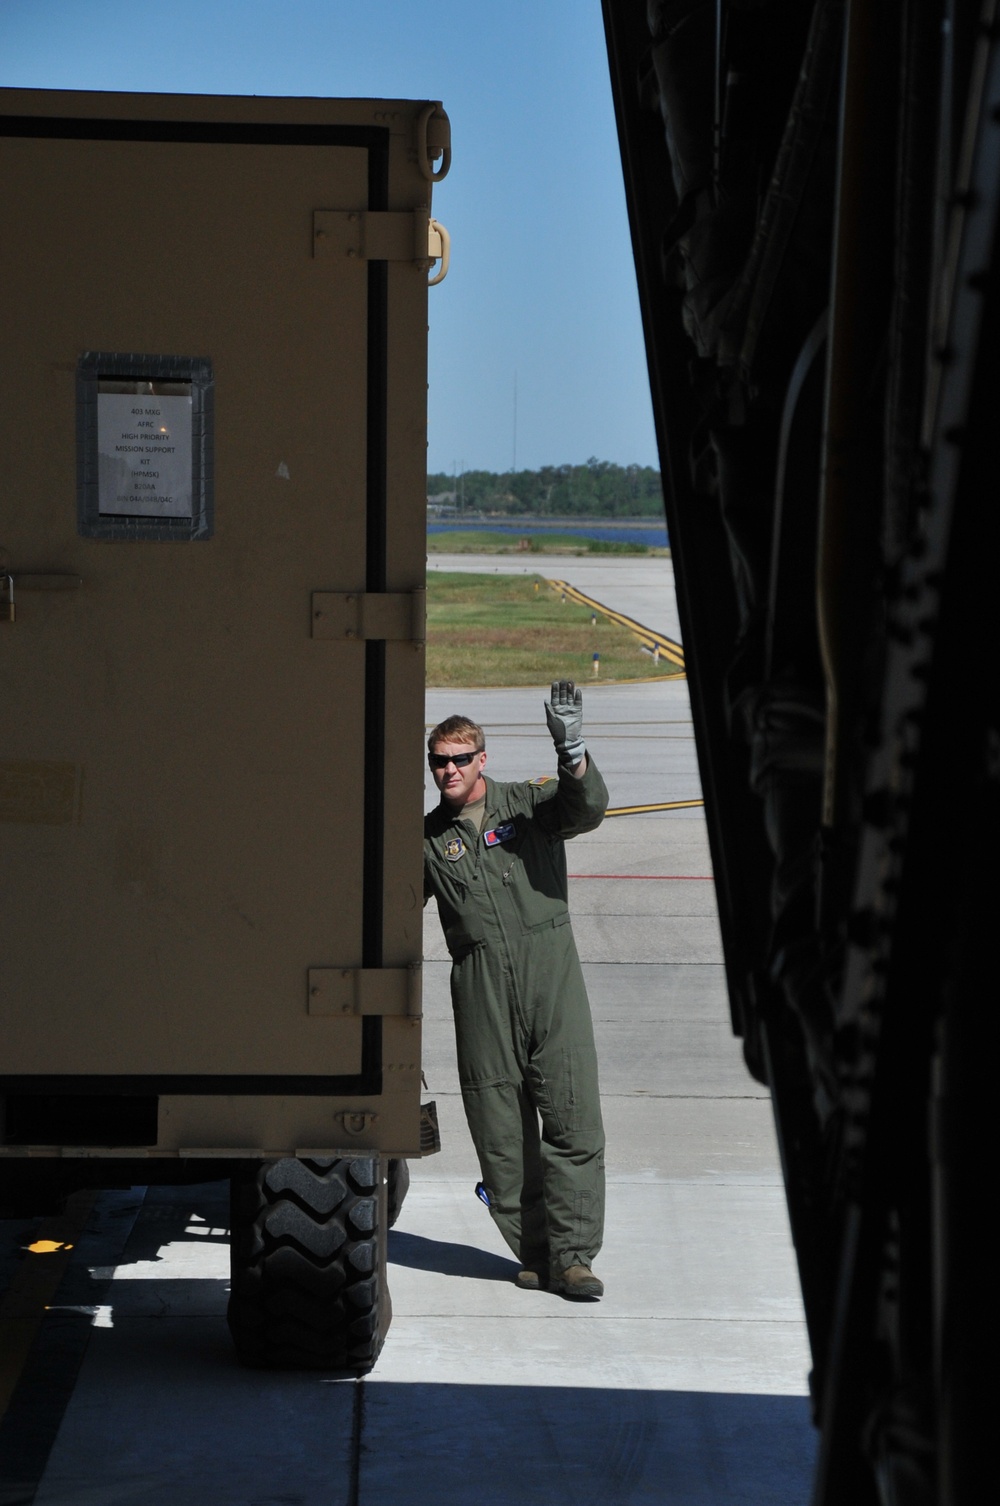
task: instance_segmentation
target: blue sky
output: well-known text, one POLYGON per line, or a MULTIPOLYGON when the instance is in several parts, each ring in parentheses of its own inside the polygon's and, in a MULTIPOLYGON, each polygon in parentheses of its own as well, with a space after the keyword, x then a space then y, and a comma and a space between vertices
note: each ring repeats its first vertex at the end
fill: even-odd
POLYGON ((452 272, 430 295, 429 469, 450 472, 456 467, 508 470, 514 459, 514 384, 517 379, 516 461, 518 468, 598 459, 658 465, 598 0, 238 0, 0 0, 0 83, 8 86, 209 93, 441 98, 452 120, 454 165, 435 193, 434 211, 453 235, 452 272))

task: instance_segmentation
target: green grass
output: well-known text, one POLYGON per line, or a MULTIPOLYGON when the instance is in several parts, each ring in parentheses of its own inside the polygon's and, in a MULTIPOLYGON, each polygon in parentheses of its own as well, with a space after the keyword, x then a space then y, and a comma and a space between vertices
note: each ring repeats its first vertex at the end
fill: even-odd
POLYGON ((669 555, 669 549, 645 544, 589 539, 578 535, 553 532, 521 536, 489 530, 457 530, 427 535, 427 553, 432 554, 442 553, 475 554, 566 554, 580 556, 591 554, 638 555, 669 555))
POLYGON ((653 552, 651 546, 641 543, 587 539, 587 553, 623 555, 647 555, 653 552))
POLYGON ((584 685, 594 682, 593 653, 600 653, 600 681, 662 678, 675 670, 662 661, 656 665, 629 631, 598 615, 594 626, 590 609, 562 599, 540 576, 459 573, 432 571, 428 577, 427 683, 432 686, 543 686, 558 678, 575 679, 584 685))

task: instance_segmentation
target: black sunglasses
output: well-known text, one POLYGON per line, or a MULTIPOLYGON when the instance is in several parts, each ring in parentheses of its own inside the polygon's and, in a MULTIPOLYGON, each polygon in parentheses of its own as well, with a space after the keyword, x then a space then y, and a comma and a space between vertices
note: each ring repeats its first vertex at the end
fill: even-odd
POLYGON ((477 749, 466 753, 455 755, 450 754, 446 755, 430 753, 427 758, 431 769, 444 770, 450 763, 460 768, 467 766, 483 749, 477 749))

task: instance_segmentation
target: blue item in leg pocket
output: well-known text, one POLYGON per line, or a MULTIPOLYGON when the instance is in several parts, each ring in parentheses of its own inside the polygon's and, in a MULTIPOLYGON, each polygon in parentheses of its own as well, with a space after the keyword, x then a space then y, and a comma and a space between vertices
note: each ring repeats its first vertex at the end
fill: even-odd
POLYGON ((484 842, 487 847, 494 847, 512 839, 516 834, 516 825, 512 820, 501 824, 494 828, 484 833, 484 842))

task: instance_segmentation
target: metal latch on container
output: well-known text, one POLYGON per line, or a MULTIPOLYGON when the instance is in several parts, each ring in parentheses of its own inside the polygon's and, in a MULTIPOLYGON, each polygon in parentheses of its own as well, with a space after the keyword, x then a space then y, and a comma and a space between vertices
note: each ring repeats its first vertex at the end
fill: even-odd
POLYGON ((353 1110, 349 1109, 335 1112, 333 1116, 334 1120, 339 1122, 346 1134, 353 1137, 365 1135, 377 1124, 379 1117, 378 1113, 370 1110, 353 1110))
POLYGON ((15 585, 18 591, 59 592, 79 589, 83 584, 81 576, 65 572, 18 572, 0 573, 0 621, 16 621, 14 595, 15 585))
POLYGON ((312 637, 316 639, 401 641, 419 644, 425 642, 426 604, 426 590, 418 589, 411 592, 391 593, 347 593, 318 591, 312 593, 312 637))
POLYGON ((396 211, 342 210, 315 210, 313 216, 313 256, 318 259, 371 261, 378 260, 411 262, 428 270, 436 260, 442 263, 432 282, 441 281, 446 273, 450 256, 450 239, 444 227, 431 217, 426 207, 414 210, 396 211))
POLYGON ((406 967, 390 968, 314 968, 308 970, 308 1014, 322 1016, 357 1017, 371 1015, 420 1018, 422 1013, 421 963, 414 963, 406 967))
POLYGON ((447 176, 451 163, 452 156, 450 120, 439 101, 427 104, 419 117, 417 128, 417 156, 420 170, 427 182, 438 182, 447 176), (433 165, 440 159, 440 166, 433 165))

